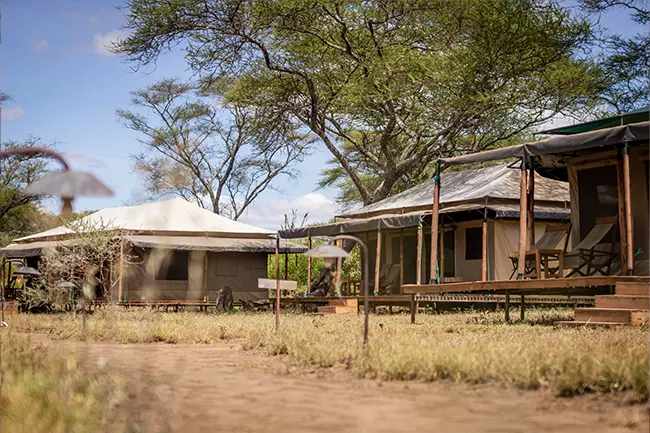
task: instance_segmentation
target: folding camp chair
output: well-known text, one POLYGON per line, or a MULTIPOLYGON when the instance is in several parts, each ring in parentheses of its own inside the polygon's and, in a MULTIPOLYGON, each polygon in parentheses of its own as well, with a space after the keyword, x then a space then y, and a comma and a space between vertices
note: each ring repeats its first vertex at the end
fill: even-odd
MULTIPOLYGON (((548 224, 543 235, 535 244, 531 249, 526 251, 525 275, 542 278, 536 274, 541 273, 541 269, 538 270, 538 264, 545 263, 544 271, 547 277, 550 276, 561 277, 560 266, 554 267, 549 267, 549 260, 561 262, 560 258, 566 251, 571 224, 548 224), (561 249, 557 247, 563 242, 561 249), (532 256, 532 259, 527 258, 532 256)), ((513 266, 513 270, 509 279, 513 278, 517 271, 519 257, 518 252, 510 252, 509 257, 513 266)))
POLYGON ((589 233, 580 243, 564 256, 564 264, 566 268, 571 270, 567 276, 571 277, 575 275, 586 276, 590 276, 599 273, 602 275, 609 275, 611 270, 613 261, 617 257, 615 236, 616 236, 617 217, 605 217, 603 218, 597 218, 594 226, 589 233), (597 248, 611 230, 612 232, 612 238, 611 246, 609 251, 601 245, 601 248, 597 248))

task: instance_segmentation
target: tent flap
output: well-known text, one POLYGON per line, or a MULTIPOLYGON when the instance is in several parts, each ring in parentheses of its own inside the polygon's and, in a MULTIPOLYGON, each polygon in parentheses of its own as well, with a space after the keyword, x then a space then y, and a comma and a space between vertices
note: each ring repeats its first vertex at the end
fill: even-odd
MULTIPOLYGON (((191 250, 221 252, 256 252, 271 253, 275 252, 275 239, 237 238, 216 238, 181 236, 165 236, 143 235, 135 235, 126 237, 133 245, 141 248, 152 249, 157 248, 179 250, 191 250)), ((306 247, 281 240, 280 247, 280 253, 301 253, 307 251, 306 247)))
POLYGON ((321 226, 307 227, 295 229, 281 230, 278 232, 281 238, 289 239, 296 238, 306 238, 310 236, 334 236, 339 234, 367 232, 369 231, 397 229, 418 226, 421 222, 422 213, 410 213, 412 214, 394 215, 390 215, 373 218, 349 220, 343 221, 321 226))

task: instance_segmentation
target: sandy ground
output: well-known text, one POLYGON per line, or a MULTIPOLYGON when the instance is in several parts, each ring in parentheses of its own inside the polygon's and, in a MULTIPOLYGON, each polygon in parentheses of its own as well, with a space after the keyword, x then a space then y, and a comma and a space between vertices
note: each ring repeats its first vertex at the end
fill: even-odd
POLYGON ((347 372, 309 371, 292 368, 288 360, 240 350, 231 344, 205 345, 173 345, 151 344, 129 345, 44 341, 43 337, 33 336, 36 340, 64 351, 76 353, 92 367, 105 363, 113 375, 126 383, 127 399, 117 411, 119 417, 135 424, 134 413, 141 413, 141 420, 156 431, 191 432, 414 432, 528 432, 650 432, 647 406, 625 404, 618 396, 589 396, 566 399, 553 397, 549 392, 520 390, 492 386, 469 386, 445 383, 385 382, 357 379, 347 372))

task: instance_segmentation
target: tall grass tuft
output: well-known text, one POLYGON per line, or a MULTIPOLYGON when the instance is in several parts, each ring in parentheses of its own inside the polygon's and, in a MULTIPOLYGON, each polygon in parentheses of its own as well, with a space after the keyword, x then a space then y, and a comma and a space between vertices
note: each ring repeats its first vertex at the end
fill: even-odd
MULTIPOLYGON (((224 340, 240 340, 244 349, 260 349, 271 355, 286 355, 299 365, 323 368, 342 368, 351 370, 360 377, 388 380, 445 380, 469 383, 501 383, 525 389, 552 389, 557 395, 568 396, 590 392, 608 392, 631 391, 638 400, 648 399, 648 359, 647 330, 633 327, 611 329, 591 328, 556 328, 539 324, 564 319, 572 313, 569 309, 545 310, 530 309, 525 323, 505 324, 501 314, 489 312, 477 313, 473 312, 418 316, 418 324, 410 324, 407 315, 371 316, 370 343, 366 351, 362 346, 362 317, 352 316, 326 317, 282 314, 280 333, 274 332, 274 319, 270 313, 220 315, 190 312, 173 313, 109 311, 97 312, 88 319, 88 333, 90 341, 109 341, 121 343, 150 342, 209 344, 224 340)), ((45 316, 16 315, 11 318, 13 327, 25 332, 44 332, 59 338, 82 339, 80 320, 71 315, 45 316)))

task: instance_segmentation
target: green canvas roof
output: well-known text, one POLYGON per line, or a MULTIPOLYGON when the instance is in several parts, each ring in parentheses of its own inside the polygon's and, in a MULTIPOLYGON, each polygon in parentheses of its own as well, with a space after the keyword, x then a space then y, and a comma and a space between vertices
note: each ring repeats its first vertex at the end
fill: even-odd
POLYGON ((650 105, 643 108, 626 113, 606 118, 588 122, 541 131, 536 134, 562 135, 568 135, 592 131, 607 128, 642 122, 650 120, 650 105))

